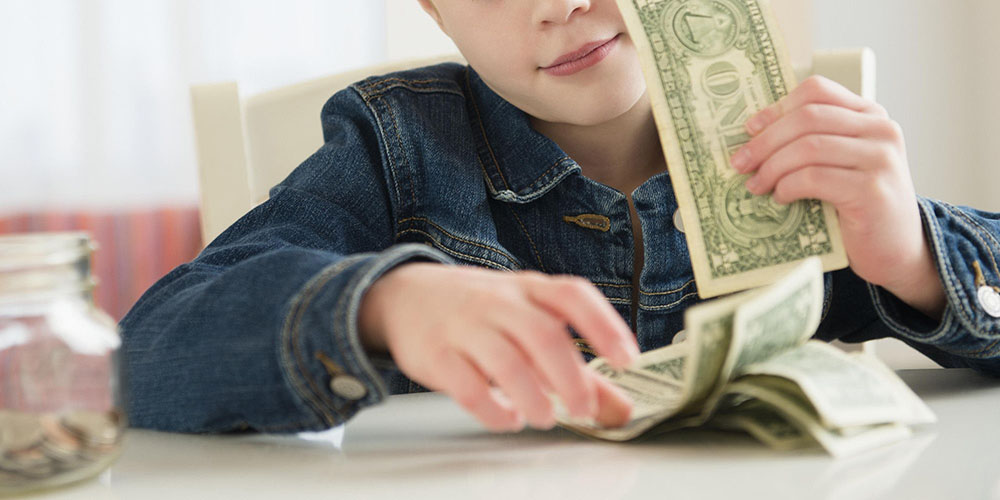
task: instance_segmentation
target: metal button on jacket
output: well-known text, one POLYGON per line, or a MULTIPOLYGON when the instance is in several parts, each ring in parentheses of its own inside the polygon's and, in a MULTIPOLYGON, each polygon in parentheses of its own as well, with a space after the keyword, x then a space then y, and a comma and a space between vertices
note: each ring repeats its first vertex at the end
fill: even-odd
POLYGON ((349 400, 360 400, 367 394, 367 390, 363 384, 355 377, 348 375, 340 375, 332 378, 330 384, 330 388, 336 395, 349 400))
POLYGON ((686 330, 682 330, 677 333, 676 333, 671 342, 673 344, 684 342, 687 338, 686 330))
POLYGON ((677 230, 682 233, 685 233, 684 223, 679 209, 674 212, 673 218, 673 222, 677 230))
POLYGON ((986 286, 980 286, 978 289, 978 298, 980 305, 986 313, 995 318, 1000 318, 1000 295, 994 287, 986 286))

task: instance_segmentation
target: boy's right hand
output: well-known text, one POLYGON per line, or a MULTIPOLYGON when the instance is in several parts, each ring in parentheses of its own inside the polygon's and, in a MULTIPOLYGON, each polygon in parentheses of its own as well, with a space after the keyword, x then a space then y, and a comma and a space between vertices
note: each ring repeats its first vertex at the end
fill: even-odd
POLYGON ((369 352, 389 352, 400 369, 413 380, 430 389, 446 393, 493 431, 520 430, 526 424, 545 430, 555 425, 553 407, 546 393, 556 393, 573 417, 592 417, 607 427, 621 426, 628 421, 631 401, 602 376, 587 368, 571 339, 567 326, 572 326, 616 367, 626 367, 640 354, 632 331, 599 290, 586 279, 568 275, 554 276, 532 271, 510 273, 465 266, 448 266, 430 263, 409 263, 393 269, 374 282, 363 298, 358 320, 362 343, 369 352))

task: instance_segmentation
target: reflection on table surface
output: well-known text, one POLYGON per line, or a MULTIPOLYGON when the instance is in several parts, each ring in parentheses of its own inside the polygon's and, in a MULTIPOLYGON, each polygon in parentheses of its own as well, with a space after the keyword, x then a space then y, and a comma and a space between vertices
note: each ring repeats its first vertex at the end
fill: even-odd
POLYGON ((930 405, 940 419, 937 424, 917 428, 913 439, 846 459, 834 459, 822 451, 774 452, 746 435, 704 430, 686 430, 640 442, 616 444, 588 440, 562 430, 491 435, 449 399, 437 394, 395 396, 385 404, 362 412, 344 428, 302 437, 255 435, 223 436, 178 435, 137 430, 129 434, 123 458, 99 479, 40 497, 73 499, 244 498, 370 498, 603 499, 637 498, 844 499, 1000 499, 1000 381, 965 370, 901 370, 900 375, 930 405))

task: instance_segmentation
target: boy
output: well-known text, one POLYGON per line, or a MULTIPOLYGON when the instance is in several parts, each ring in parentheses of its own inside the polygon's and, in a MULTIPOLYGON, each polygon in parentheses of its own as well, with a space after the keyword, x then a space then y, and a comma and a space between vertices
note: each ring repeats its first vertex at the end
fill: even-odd
MULTIPOLYGON (((470 67, 447 64, 364 80, 333 96, 322 112, 326 144, 272 191, 270 199, 235 223, 194 261, 179 267, 151 288, 122 322, 130 382, 129 413, 134 426, 193 432, 319 430, 342 422, 391 393, 431 389, 447 393, 494 431, 553 427, 553 409, 545 393, 556 392, 575 417, 594 416, 607 426, 626 422, 631 403, 605 380, 586 370, 578 350, 626 366, 639 352, 669 344, 683 326, 683 312, 698 296, 683 234, 670 224, 676 208, 636 52, 613 0, 419 0, 423 7, 462 51, 470 67)), ((837 207, 851 268, 826 276, 827 302, 817 338, 857 342, 893 335, 946 366, 965 366, 1000 375, 1000 269, 1000 217, 915 197, 909 175, 902 133, 881 107, 817 77, 746 122, 753 139, 731 159, 735 169, 752 175, 747 188, 783 203, 804 198, 824 199, 837 207)))

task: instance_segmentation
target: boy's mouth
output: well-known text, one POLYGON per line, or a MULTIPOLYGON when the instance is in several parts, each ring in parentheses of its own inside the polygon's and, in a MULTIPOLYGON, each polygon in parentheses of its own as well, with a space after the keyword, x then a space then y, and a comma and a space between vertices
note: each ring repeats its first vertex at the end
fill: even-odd
POLYGON ((589 43, 577 50, 563 55, 557 58, 551 65, 539 68, 553 76, 564 76, 576 73, 594 65, 601 61, 612 51, 621 35, 620 33, 608 39, 589 43))

